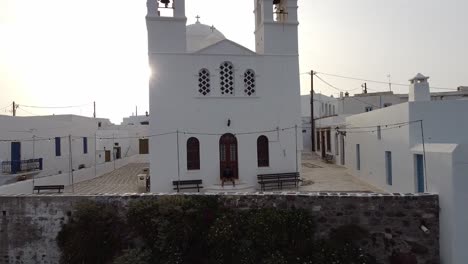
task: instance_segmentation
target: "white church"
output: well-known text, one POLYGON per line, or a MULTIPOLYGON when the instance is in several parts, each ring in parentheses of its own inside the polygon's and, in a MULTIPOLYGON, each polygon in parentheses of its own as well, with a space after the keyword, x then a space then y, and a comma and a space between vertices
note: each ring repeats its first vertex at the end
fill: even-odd
POLYGON ((221 189, 221 175, 227 168, 232 171, 236 184, 223 187, 230 190, 251 191, 257 189, 257 174, 299 172, 301 161, 300 153, 302 149, 300 87, 299 81, 297 0, 253 0, 256 50, 252 51, 228 39, 214 27, 197 22, 186 26, 185 0, 147 0, 147 18, 149 62, 153 73, 150 82, 150 152, 151 192, 173 192, 173 180, 202 180, 204 191, 221 189), (162 16, 169 8, 171 16, 162 16))

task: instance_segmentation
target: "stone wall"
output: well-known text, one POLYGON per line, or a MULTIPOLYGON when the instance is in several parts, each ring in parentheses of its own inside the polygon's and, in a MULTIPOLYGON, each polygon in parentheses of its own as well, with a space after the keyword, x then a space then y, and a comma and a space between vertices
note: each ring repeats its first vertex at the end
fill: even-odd
MULTIPOLYGON (((258 193, 256 194, 210 194, 220 199, 226 206, 241 209, 246 209, 270 207, 282 209, 295 208, 301 208, 309 210, 314 216, 317 222, 317 237, 325 237, 333 229, 344 225, 353 224, 359 225, 369 232, 369 237, 361 243, 364 250, 377 257, 381 263, 390 263, 390 256, 409 253, 417 257, 418 263, 433 264, 439 263, 439 213, 438 196, 430 194, 362 194, 296 193, 258 193), (422 225, 429 230, 423 233, 422 225)), ((122 213, 126 210, 128 203, 133 200, 144 199, 157 199, 165 194, 118 195, 104 194, 96 196, 38 195, 0 196, 0 263, 58 263, 60 255, 55 239, 62 226, 73 213, 74 204, 84 200, 111 203, 122 208, 122 213)))

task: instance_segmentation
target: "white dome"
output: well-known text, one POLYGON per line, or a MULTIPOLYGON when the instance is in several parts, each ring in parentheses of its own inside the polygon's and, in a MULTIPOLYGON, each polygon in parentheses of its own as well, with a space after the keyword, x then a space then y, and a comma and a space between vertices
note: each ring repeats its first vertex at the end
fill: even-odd
POLYGON ((214 44, 222 40, 226 39, 224 35, 219 31, 213 27, 198 22, 187 26, 186 30, 187 42, 187 50, 190 52, 194 52, 214 44))

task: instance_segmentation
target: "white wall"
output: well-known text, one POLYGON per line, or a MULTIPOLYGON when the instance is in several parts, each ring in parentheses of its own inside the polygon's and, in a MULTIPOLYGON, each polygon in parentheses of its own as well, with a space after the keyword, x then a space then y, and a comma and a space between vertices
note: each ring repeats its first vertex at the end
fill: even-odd
POLYGON ((33 179, 0 186, 0 194, 25 194, 32 193, 33 187, 35 185, 63 185, 67 186, 78 183, 84 181, 93 179, 113 171, 114 169, 118 169, 130 163, 147 163, 149 159, 148 155, 135 155, 130 157, 125 158, 115 161, 115 167, 113 162, 98 164, 96 168, 92 167, 74 171, 73 178, 69 172, 50 176, 40 177, 36 177, 33 179))
POLYGON ((415 192, 415 186, 413 180, 413 164, 407 161, 411 156, 409 145, 409 126, 404 126, 389 130, 384 125, 407 122, 409 116, 407 103, 396 105, 391 107, 357 115, 350 116, 346 118, 346 139, 345 148, 346 166, 352 174, 382 189, 392 192, 415 192), (385 151, 392 151, 393 175, 393 185, 388 185, 386 181, 385 166, 385 151), (360 144, 360 159, 361 169, 357 170, 356 144, 360 144), (376 128, 351 129, 362 127, 377 126, 381 124, 381 141, 377 136, 376 128))
MULTIPOLYGON (((466 189, 468 185, 468 178, 466 173, 468 169, 468 138, 465 133, 468 129, 468 102, 460 100, 452 101, 434 101, 405 103, 376 111, 352 116, 346 119, 347 127, 365 127, 403 122, 422 120, 423 124, 426 159, 426 191, 439 193, 440 199, 440 238, 442 263, 465 263, 468 257, 466 249, 468 242, 468 211, 464 210, 468 196, 466 189)), ((347 166, 351 173, 382 189, 392 192, 416 192, 415 154, 424 154, 422 139, 421 122, 416 122, 409 125, 404 125, 395 129, 387 130, 382 126, 382 139, 378 140, 375 132, 357 133, 351 133, 352 129, 347 130, 346 143, 347 152, 346 156, 347 166), (392 151, 393 185, 388 185, 386 181, 385 158, 385 151, 392 151), (356 170, 356 160, 355 147, 356 143, 361 145, 361 170, 356 170)))
MULTIPOLYGON (((180 136, 180 178, 189 178, 202 177, 207 184, 219 182, 219 140, 221 134, 257 131, 261 131, 298 126, 298 150, 302 149, 299 84, 297 56, 248 56, 200 55, 192 54, 176 55, 150 54, 153 69, 158 69, 150 86, 151 124, 151 135, 175 131, 220 134, 211 136, 195 136, 200 140, 201 162, 201 171, 194 173, 185 171, 186 165, 184 161, 186 154, 185 149, 187 136, 180 136), (219 90, 219 80, 218 67, 224 61, 231 61, 236 69, 235 78, 236 96, 221 96, 219 90), (199 97, 197 93, 198 82, 197 73, 202 68, 208 68, 212 74, 211 81, 212 95, 207 97, 199 97), (246 69, 253 69, 256 73, 256 96, 247 97, 243 95, 243 74, 246 69), (231 126, 227 126, 227 119, 231 119, 231 126)), ((152 191, 168 191, 171 187, 170 180, 178 178, 176 145, 175 134, 151 138, 151 160, 152 182, 152 191)), ((270 167, 266 172, 283 172, 296 170, 295 135, 293 129, 286 131, 279 131, 279 141, 276 133, 266 133, 270 140, 270 167)), ((257 168, 256 149, 256 141, 260 134, 237 135, 239 151, 239 175, 241 181, 250 184, 256 184, 256 173, 266 171, 257 168)))
MULTIPOLYGON (((67 171, 69 168, 69 135, 71 135, 71 143, 73 163, 77 170, 79 164, 83 164, 88 167, 94 164, 94 142, 93 137, 98 127, 97 123, 103 120, 68 115, 66 116, 23 117, 18 117, 0 116, 0 131, 1 139, 19 140, 21 143, 21 159, 43 158, 43 171, 40 172, 39 176, 56 174, 60 171, 67 171), (61 155, 57 157, 55 151, 55 137, 61 137, 61 155), (83 142, 83 137, 88 137, 88 153, 84 153, 83 142)), ((0 160, 11 160, 11 142, 2 142, 0 145, 0 160)))

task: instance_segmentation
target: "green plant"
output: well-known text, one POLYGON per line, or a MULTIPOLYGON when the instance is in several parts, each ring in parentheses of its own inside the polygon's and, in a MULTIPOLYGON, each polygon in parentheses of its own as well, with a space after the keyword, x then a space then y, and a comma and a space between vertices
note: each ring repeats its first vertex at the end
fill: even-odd
POLYGON ((109 205, 88 201, 77 204, 75 212, 71 217, 68 223, 63 226, 57 237, 58 245, 62 252, 61 259, 61 263, 73 264, 94 263, 111 263, 114 256, 119 254, 124 244, 123 239, 125 235, 125 224, 117 214, 118 210, 109 205))

